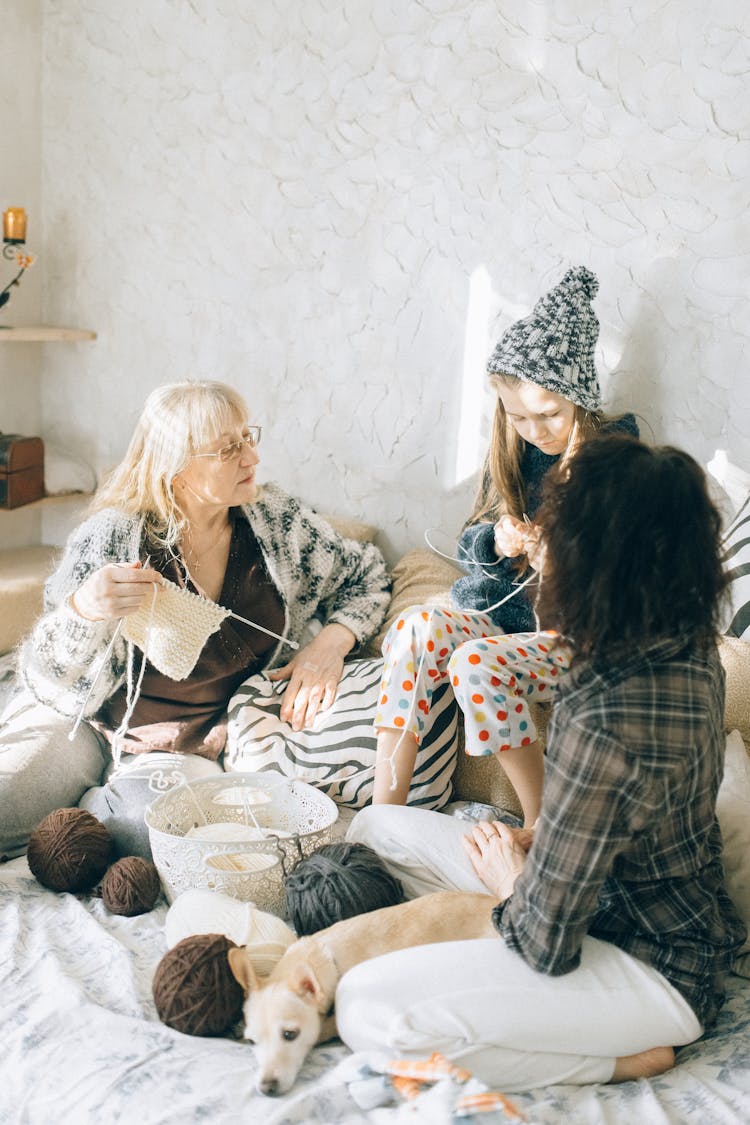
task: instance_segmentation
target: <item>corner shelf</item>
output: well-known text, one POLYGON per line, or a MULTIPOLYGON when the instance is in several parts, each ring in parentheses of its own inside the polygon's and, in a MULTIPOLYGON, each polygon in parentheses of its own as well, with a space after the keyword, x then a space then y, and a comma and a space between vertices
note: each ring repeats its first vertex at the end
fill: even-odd
POLYGON ((38 342, 61 341, 71 342, 93 340, 97 338, 96 332, 86 329, 70 327, 43 326, 6 327, 0 326, 0 343, 7 342, 38 342))
POLYGON ((39 499, 12 509, 0 508, 0 518, 42 507, 57 506, 75 502, 88 502, 94 494, 93 492, 71 492, 47 495, 39 499))

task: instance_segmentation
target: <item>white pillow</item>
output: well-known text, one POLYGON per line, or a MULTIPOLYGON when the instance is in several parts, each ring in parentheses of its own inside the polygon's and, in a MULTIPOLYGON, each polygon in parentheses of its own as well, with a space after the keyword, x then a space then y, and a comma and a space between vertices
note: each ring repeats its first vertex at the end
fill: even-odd
POLYGON ((51 443, 45 442, 45 489, 48 495, 79 492, 90 493, 96 488, 96 475, 92 467, 80 457, 51 443))
POLYGON ((725 535, 723 543, 725 554, 725 567, 728 573, 731 608, 730 619, 723 631, 728 635, 750 641, 750 492, 725 535))
POLYGON ((706 467, 710 475, 721 487, 728 499, 730 507, 730 518, 737 512, 750 492, 750 474, 730 461, 725 450, 716 450, 712 459, 706 467))
MULTIPOLYGON (((724 775, 717 798, 717 814, 723 838, 723 859, 727 890, 738 912, 750 930, 750 760, 739 732, 734 730, 727 736, 724 775)), ((735 966, 735 972, 750 978, 750 937, 742 948, 735 966)))

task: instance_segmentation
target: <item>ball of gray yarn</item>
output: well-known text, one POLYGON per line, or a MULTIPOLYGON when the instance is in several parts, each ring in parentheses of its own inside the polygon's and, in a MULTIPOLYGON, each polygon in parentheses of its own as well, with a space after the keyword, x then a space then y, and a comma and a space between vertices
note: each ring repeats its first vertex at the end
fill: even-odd
POLYGON ((400 881, 389 872, 383 861, 372 848, 360 843, 339 842, 322 846, 298 862, 285 880, 285 896, 287 912, 292 926, 300 937, 314 933, 346 918, 403 902, 403 889, 400 881))

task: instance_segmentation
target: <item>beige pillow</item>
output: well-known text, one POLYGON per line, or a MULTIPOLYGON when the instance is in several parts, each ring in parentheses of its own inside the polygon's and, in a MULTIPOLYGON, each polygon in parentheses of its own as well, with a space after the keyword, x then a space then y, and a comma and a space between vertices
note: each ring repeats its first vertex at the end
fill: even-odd
POLYGON ((356 540, 362 543, 373 542, 379 530, 374 526, 351 518, 319 513, 320 517, 324 520, 342 537, 356 540))
POLYGON ((54 567, 57 555, 56 548, 47 546, 33 546, 24 548, 12 549, 0 553, 0 599, 2 606, 0 617, 0 654, 11 650, 30 630, 43 609, 43 592, 45 580, 54 567))
POLYGON ((393 588, 391 601, 386 619, 377 635, 369 642, 368 652, 373 655, 381 654, 383 640, 388 630, 395 620, 413 605, 437 605, 450 609, 450 587, 464 573, 451 563, 424 549, 415 549, 401 558, 392 571, 393 588))
POLYGON ((719 652, 726 675, 725 730, 738 730, 746 745, 750 745, 750 643, 742 639, 722 636, 719 647, 719 652))

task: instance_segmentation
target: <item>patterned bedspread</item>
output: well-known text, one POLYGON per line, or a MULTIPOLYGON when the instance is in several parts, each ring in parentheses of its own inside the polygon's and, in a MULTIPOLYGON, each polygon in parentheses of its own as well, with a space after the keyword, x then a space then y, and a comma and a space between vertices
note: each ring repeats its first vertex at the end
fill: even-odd
MULTIPOLYGON (((24 859, 0 866, 0 1010, 2 1014, 0 1057, 0 1122, 4 1125, 114 1125, 212 1125, 383 1122, 452 1122, 453 1097, 436 1086, 413 1101, 363 1109, 353 1094, 369 1059, 351 1054, 336 1041, 313 1051, 294 1090, 282 1098, 268 1099, 254 1091, 255 1070, 252 1049, 238 1040, 189 1038, 159 1023, 150 997, 153 970, 166 949, 162 928, 167 907, 163 902, 149 915, 131 919, 109 915, 98 898, 55 894, 42 888, 30 875, 24 859)), ((682 1052, 676 1069, 659 1079, 606 1087, 558 1087, 530 1094, 506 1092, 531 1124, 602 1125, 642 1122, 652 1125, 745 1125, 750 1119, 750 981, 733 977, 730 998, 712 1035, 682 1052)), ((489 1125, 509 1119, 499 1111, 469 1120, 489 1125)))

